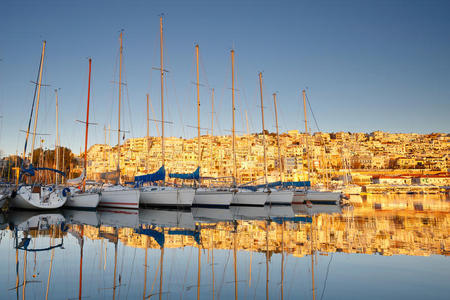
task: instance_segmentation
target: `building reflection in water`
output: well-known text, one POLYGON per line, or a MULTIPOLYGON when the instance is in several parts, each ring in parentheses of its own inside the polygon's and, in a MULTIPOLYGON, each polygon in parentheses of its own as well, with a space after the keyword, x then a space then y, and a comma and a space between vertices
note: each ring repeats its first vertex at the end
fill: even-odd
POLYGON ((182 297, 211 299, 230 298, 295 298, 300 295, 312 299, 323 297, 334 254, 378 254, 384 256, 402 255, 413 256, 448 256, 450 247, 450 202, 441 196, 422 196, 392 197, 354 197, 350 206, 321 205, 311 206, 306 205, 218 209, 194 208, 190 211, 143 209, 134 211, 109 209, 94 211, 65 210, 51 213, 14 211, 2 216, 0 254, 6 258, 2 265, 2 278, 7 278, 1 285, 1 289, 8 292, 8 298, 85 298, 178 298, 182 297))

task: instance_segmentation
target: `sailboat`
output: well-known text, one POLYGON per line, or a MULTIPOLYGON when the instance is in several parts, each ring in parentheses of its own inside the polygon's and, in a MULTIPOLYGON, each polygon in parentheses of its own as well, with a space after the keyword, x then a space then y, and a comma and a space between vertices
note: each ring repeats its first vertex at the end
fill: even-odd
MULTIPOLYGON (((37 184, 25 185, 27 184, 18 185, 11 195, 11 207, 26 209, 53 209, 62 207, 66 202, 69 191, 66 187, 46 186, 36 183, 37 184)), ((31 122, 33 115, 35 101, 36 99, 36 112, 34 120, 31 154, 31 162, 29 168, 25 169, 22 164, 20 177, 27 176, 34 176, 36 171, 46 170, 58 173, 65 176, 64 172, 49 168, 36 168, 32 166, 34 148, 36 133, 40 95, 40 91, 42 80, 42 75, 45 52, 46 40, 43 44, 37 82, 36 84, 28 126, 22 161, 25 162, 26 149, 30 131, 31 122)))
MULTIPOLYGON (((264 161, 264 178, 266 187, 264 191, 267 193, 267 197, 266 204, 276 204, 291 205, 293 198, 293 192, 288 190, 280 190, 272 189, 268 188, 267 183, 268 185, 267 176, 267 163, 266 146, 265 137, 264 114, 263 92, 262 87, 262 72, 259 73, 260 93, 261 104, 262 126, 263 143, 264 161)), ((277 126, 277 135, 278 133, 278 124, 277 126)), ((280 157, 278 161, 281 161, 280 157)), ((281 175, 281 170, 280 172, 281 175)))
MULTIPOLYGON (((323 191, 318 191, 307 188, 302 190, 294 190, 294 198, 292 203, 296 204, 300 204, 306 201, 310 201, 311 203, 334 204, 338 204, 341 200, 343 194, 339 192, 323 191)), ((310 173, 309 166, 309 159, 310 161, 309 154, 309 134, 307 124, 306 99, 306 92, 304 89, 302 92, 303 99, 304 113, 305 122, 306 144, 307 149, 308 169, 308 182, 309 180, 310 173)))
POLYGON ((264 206, 267 199, 267 194, 262 191, 253 191, 246 189, 236 188, 237 168, 236 158, 236 154, 235 147, 236 149, 235 126, 235 108, 234 69, 234 50, 231 50, 232 76, 232 143, 233 165, 233 180, 234 196, 231 205, 257 206, 264 206))
POLYGON ((117 149, 118 153, 117 170, 117 185, 107 186, 103 187, 101 194, 99 206, 119 208, 135 209, 139 208, 139 190, 135 189, 131 189, 127 187, 120 185, 120 153, 121 149, 120 144, 120 134, 121 100, 121 88, 122 84, 121 80, 122 74, 122 63, 123 47, 122 43, 123 31, 120 34, 120 39, 119 72, 119 83, 118 87, 119 91, 118 124, 118 142, 117 149))
POLYGON ((70 194, 66 203, 65 206, 69 207, 80 208, 86 208, 95 209, 99 203, 100 199, 99 193, 95 192, 86 192, 85 186, 86 184, 87 158, 87 143, 88 139, 89 117, 90 89, 91 69, 91 64, 92 60, 89 57, 89 68, 88 91, 87 106, 86 123, 85 143, 84 162, 84 167, 82 181, 82 190, 74 187, 70 187, 70 194))
MULTIPOLYGON (((193 202, 192 206, 215 207, 219 207, 228 208, 233 198, 233 193, 228 190, 221 190, 217 189, 205 188, 199 186, 196 188, 193 202)), ((197 76, 196 80, 197 94, 197 130, 198 134, 197 149, 198 169, 192 174, 193 179, 199 181, 199 183, 201 179, 200 177, 201 147, 200 120, 200 105, 199 82, 199 45, 195 45, 196 53, 196 72, 197 76)), ((191 175, 189 174, 168 174, 172 178, 176 178, 185 179, 191 175)))
POLYGON ((165 162, 164 123, 164 79, 163 56, 163 17, 160 15, 160 65, 161 87, 161 136, 162 166, 158 171, 152 174, 144 175, 135 177, 135 182, 142 185, 147 182, 153 182, 162 181, 164 186, 146 186, 141 188, 140 193, 140 201, 141 205, 146 206, 180 207, 191 207, 194 199, 195 192, 193 189, 168 187, 164 185, 165 179, 165 170, 164 166, 165 162))

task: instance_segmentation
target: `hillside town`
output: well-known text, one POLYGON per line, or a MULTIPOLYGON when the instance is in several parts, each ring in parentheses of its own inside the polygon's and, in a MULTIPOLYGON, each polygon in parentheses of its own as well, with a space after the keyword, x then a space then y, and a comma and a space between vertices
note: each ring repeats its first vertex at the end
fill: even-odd
MULTIPOLYGON (((294 129, 279 136, 279 149, 276 134, 266 133, 268 181, 299 181, 310 180, 313 185, 327 185, 352 182, 359 185, 376 184, 407 185, 411 184, 445 186, 449 186, 450 152, 450 135, 445 133, 421 134, 411 133, 407 134, 376 131, 369 134, 344 132, 330 133, 319 132, 309 136, 294 129)), ((121 147, 120 165, 123 176, 129 180, 138 175, 155 172, 162 164, 161 141, 160 137, 128 138, 121 147)), ((217 182, 231 178, 233 171, 232 140, 230 136, 219 136, 203 135, 201 139, 201 155, 200 160, 201 174, 202 178, 215 178, 217 182)), ((262 134, 239 135, 236 141, 237 183, 261 183, 264 175, 262 134)), ((170 172, 192 172, 198 167, 197 138, 188 139, 169 137, 165 139, 165 167, 170 172)), ((113 147, 105 144, 95 144, 89 148, 87 174, 91 180, 101 180, 102 173, 115 171, 117 167, 117 146, 113 147)))

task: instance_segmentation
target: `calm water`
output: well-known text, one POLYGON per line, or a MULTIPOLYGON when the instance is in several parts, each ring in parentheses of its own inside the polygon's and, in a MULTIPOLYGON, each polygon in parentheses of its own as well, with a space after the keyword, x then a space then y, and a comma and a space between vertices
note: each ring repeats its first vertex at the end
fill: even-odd
POLYGON ((193 298, 212 299, 263 299, 383 299, 403 298, 414 299, 450 299, 450 201, 441 196, 352 197, 352 206, 311 206, 216 209, 193 209, 189 211, 177 211, 142 209, 138 211, 100 210, 96 212, 69 210, 48 213, 15 211, 0 217, 0 299, 76 299, 80 298, 101 299, 189 299, 193 298))

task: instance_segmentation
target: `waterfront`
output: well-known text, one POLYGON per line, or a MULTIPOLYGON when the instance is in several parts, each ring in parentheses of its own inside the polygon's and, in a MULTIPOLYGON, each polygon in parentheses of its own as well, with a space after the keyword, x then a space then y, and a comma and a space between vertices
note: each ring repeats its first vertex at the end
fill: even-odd
POLYGON ((198 208, 182 211, 157 210, 153 209, 80 211, 74 210, 55 211, 48 215, 42 212, 11 211, 3 217, 0 246, 2 280, 0 284, 1 298, 25 298, 48 299, 101 298, 149 298, 170 299, 179 298, 228 299, 237 297, 241 299, 287 299, 398 298, 421 299, 425 298, 446 299, 450 291, 447 281, 450 271, 449 255, 450 245, 450 201, 442 195, 381 195, 362 197, 353 197, 349 206, 318 205, 308 206, 216 209, 198 208))

